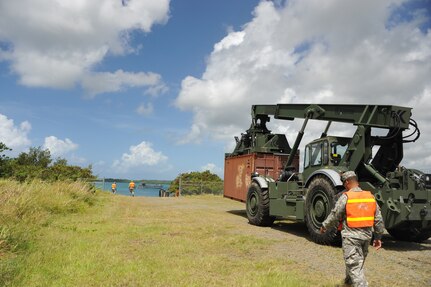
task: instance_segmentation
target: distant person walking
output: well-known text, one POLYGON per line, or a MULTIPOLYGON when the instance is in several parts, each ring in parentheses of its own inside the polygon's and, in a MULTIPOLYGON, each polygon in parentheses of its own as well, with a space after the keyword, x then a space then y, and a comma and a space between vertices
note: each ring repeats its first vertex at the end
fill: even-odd
POLYGON ((133 181, 133 179, 129 184, 129 191, 133 197, 135 195, 134 193, 135 187, 135 183, 133 181))
POLYGON ((341 179, 346 191, 340 197, 329 215, 322 225, 320 232, 325 233, 328 229, 336 228, 337 225, 342 224, 342 229, 341 233, 342 239, 342 246, 346 268, 346 273, 345 284, 353 285, 355 287, 364 287, 368 286, 364 273, 364 265, 374 228, 374 238, 373 245, 377 251, 382 245, 381 239, 384 229, 384 225, 380 209, 373 195, 368 191, 363 191, 359 186, 357 175, 352 171, 347 171, 341 175, 341 179))
POLYGON ((112 192, 114 194, 115 194, 117 190, 117 186, 116 182, 113 182, 111 186, 112 192))

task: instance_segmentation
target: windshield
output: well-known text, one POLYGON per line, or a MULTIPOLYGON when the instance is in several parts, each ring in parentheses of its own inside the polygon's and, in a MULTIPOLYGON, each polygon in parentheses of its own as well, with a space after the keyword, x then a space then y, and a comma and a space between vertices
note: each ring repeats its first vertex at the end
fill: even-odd
POLYGON ((345 143, 333 142, 331 145, 332 150, 331 151, 333 157, 335 154, 339 156, 338 157, 342 158, 346 152, 348 145, 349 144, 345 143))
POLYGON ((344 156, 346 152, 348 147, 348 143, 346 142, 343 143, 339 142, 335 142, 331 143, 331 155, 332 159, 336 160, 336 162, 339 162, 344 156))

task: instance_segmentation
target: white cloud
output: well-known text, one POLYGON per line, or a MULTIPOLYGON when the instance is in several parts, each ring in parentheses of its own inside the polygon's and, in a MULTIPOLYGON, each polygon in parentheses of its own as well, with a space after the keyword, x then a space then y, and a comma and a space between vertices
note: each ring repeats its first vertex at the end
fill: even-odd
MULTIPOLYGON (((63 140, 58 138, 54 136, 49 136, 45 138, 43 146, 44 149, 49 149, 51 154, 55 157, 62 156, 63 156, 68 153, 77 149, 79 145, 73 142, 68 138, 66 138, 63 140)), ((76 159, 76 156, 72 158, 76 159)))
POLYGON ((169 89, 163 82, 159 81, 159 83, 151 86, 146 89, 144 94, 151 96, 157 96, 166 93, 169 89))
POLYGON ((87 159, 83 157, 75 155, 76 154, 72 154, 70 157, 70 162, 73 164, 82 165, 86 163, 87 161, 87 159))
POLYGON ((161 85, 160 76, 154 74, 136 73, 101 73, 99 78, 93 68, 109 54, 119 55, 135 51, 129 44, 130 32, 134 30, 140 30, 144 32, 150 32, 153 25, 166 23, 169 16, 169 0, 151 1, 127 1, 126 5, 122 5, 123 1, 115 0, 85 1, 81 0, 57 1, 35 0, 19 0, 17 1, 2 1, 0 5, 0 42, 7 43, 9 47, 0 49, 0 61, 5 60, 11 62, 11 70, 19 76, 20 83, 27 86, 63 88, 69 88, 82 82, 83 87, 88 89, 89 93, 113 92, 128 86, 161 85), (101 79, 104 83, 109 82, 105 90, 95 82, 92 86, 86 81, 87 77, 101 79), (114 76, 118 77, 113 84, 110 80, 114 76))
POLYGON ((113 168, 119 172, 126 172, 133 168, 136 168, 148 166, 156 166, 162 164, 166 162, 168 158, 162 152, 156 151, 152 148, 152 144, 148 142, 144 141, 139 144, 135 146, 131 146, 129 149, 129 153, 124 153, 120 160, 115 160, 113 164, 113 168))
POLYGON ((201 167, 201 170, 204 171, 210 171, 212 173, 220 174, 222 171, 222 169, 214 164, 215 163, 209 163, 201 167))
POLYGON ((426 173, 431 173, 431 141, 430 137, 431 133, 431 114, 429 111, 431 100, 431 82, 430 85, 425 89, 423 93, 411 99, 407 106, 414 107, 413 112, 415 118, 419 125, 421 136, 417 142, 406 145, 405 155, 403 162, 406 166, 419 168, 420 166, 426 173))
POLYGON ((143 104, 139 105, 136 111, 137 111, 137 113, 143 116, 149 116, 153 113, 154 109, 152 103, 147 103, 149 104, 141 103, 143 104))
MULTIPOLYGON (((299 103, 367 103, 403 105, 413 105, 413 117, 419 120, 420 127, 427 131, 431 125, 425 91, 430 90, 431 61, 431 30, 424 32, 417 28, 429 15, 412 13, 413 21, 395 21, 390 14, 404 1, 339 1, 293 0, 277 6, 271 1, 262 1, 255 9, 253 19, 239 31, 232 31, 216 45, 208 59, 206 69, 200 78, 188 76, 182 82, 181 90, 176 100, 176 106, 183 111, 190 111, 195 115, 190 131, 180 142, 198 142, 207 136, 227 142, 233 141, 232 136, 244 131, 250 125, 250 108, 252 104, 299 103)), ((274 130, 284 129, 290 141, 295 137, 298 127, 298 122, 276 122, 271 124, 274 130)), ((321 134, 324 125, 313 121, 307 130, 303 143, 321 134)), ((431 141, 431 131, 424 133, 417 146, 431 141)), ((431 154, 431 147, 426 147, 425 154, 431 154)), ((407 146, 405 159, 409 158, 407 146)))
POLYGON ((184 136, 178 139, 177 142, 179 144, 186 144, 192 142, 196 143, 200 143, 201 141, 202 134, 201 133, 201 126, 197 124, 193 124, 191 127, 189 132, 184 136))
POLYGON ((102 93, 108 93, 117 92, 126 88, 127 87, 142 87, 149 86, 151 87, 161 85, 162 87, 164 86, 161 82, 161 76, 157 74, 153 73, 147 73, 143 72, 135 73, 125 72, 121 70, 117 70, 116 72, 112 73, 107 72, 101 73, 93 73, 89 75, 82 81, 82 85, 85 90, 92 96, 102 93))
POLYGON ((31 124, 27 121, 22 122, 18 125, 15 125, 14 121, 6 116, 0 113, 0 142, 2 142, 7 146, 12 149, 20 151, 24 149, 29 146, 31 142, 28 137, 28 133, 30 132, 31 128, 31 124))
POLYGON ((239 31, 241 32, 231 32, 224 38, 219 42, 214 45, 214 52, 218 52, 225 49, 225 50, 228 49, 233 46, 237 46, 241 44, 243 42, 245 34, 243 31, 239 31))

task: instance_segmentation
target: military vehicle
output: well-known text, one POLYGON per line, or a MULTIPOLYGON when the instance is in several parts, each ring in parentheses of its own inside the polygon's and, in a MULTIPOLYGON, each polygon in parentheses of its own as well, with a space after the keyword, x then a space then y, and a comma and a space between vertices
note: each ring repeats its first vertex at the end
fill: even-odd
POLYGON ((411 108, 387 105, 344 105, 322 104, 279 104, 275 105, 252 105, 252 125, 240 138, 236 137, 237 144, 233 152, 225 155, 225 196, 246 202, 246 211, 249 223, 260 226, 271 226, 276 219, 284 219, 305 222, 311 238, 314 242, 322 244, 332 244, 339 240, 339 233, 336 228, 323 234, 318 231, 344 189, 339 174, 350 169, 357 173, 361 188, 372 192, 381 209, 387 231, 396 239, 407 241, 421 242, 431 237, 431 175, 418 170, 400 166, 403 155, 403 144, 416 141, 421 134, 417 124, 411 117, 411 108), (304 119, 302 126, 291 148, 284 134, 273 134, 266 126, 271 117, 280 120, 304 119), (314 140, 306 145, 303 154, 303 172, 298 171, 298 149, 309 120, 327 121, 327 125, 320 138, 314 140), (351 138, 327 135, 332 122, 349 123, 355 126, 356 130, 351 138), (384 130, 384 135, 375 135, 374 129, 384 130))

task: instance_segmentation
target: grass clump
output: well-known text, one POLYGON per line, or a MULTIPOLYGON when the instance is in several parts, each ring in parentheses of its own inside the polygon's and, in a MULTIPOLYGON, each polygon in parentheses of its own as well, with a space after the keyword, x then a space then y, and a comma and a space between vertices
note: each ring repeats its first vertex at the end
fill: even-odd
POLYGON ((80 212, 89 206, 95 204, 95 197, 89 184, 78 182, 58 182, 50 183, 35 181, 25 183, 21 183, 11 180, 0 180, 0 286, 5 286, 15 275, 19 268, 21 259, 31 245, 36 235, 36 232, 40 227, 49 225, 54 216, 80 212))

